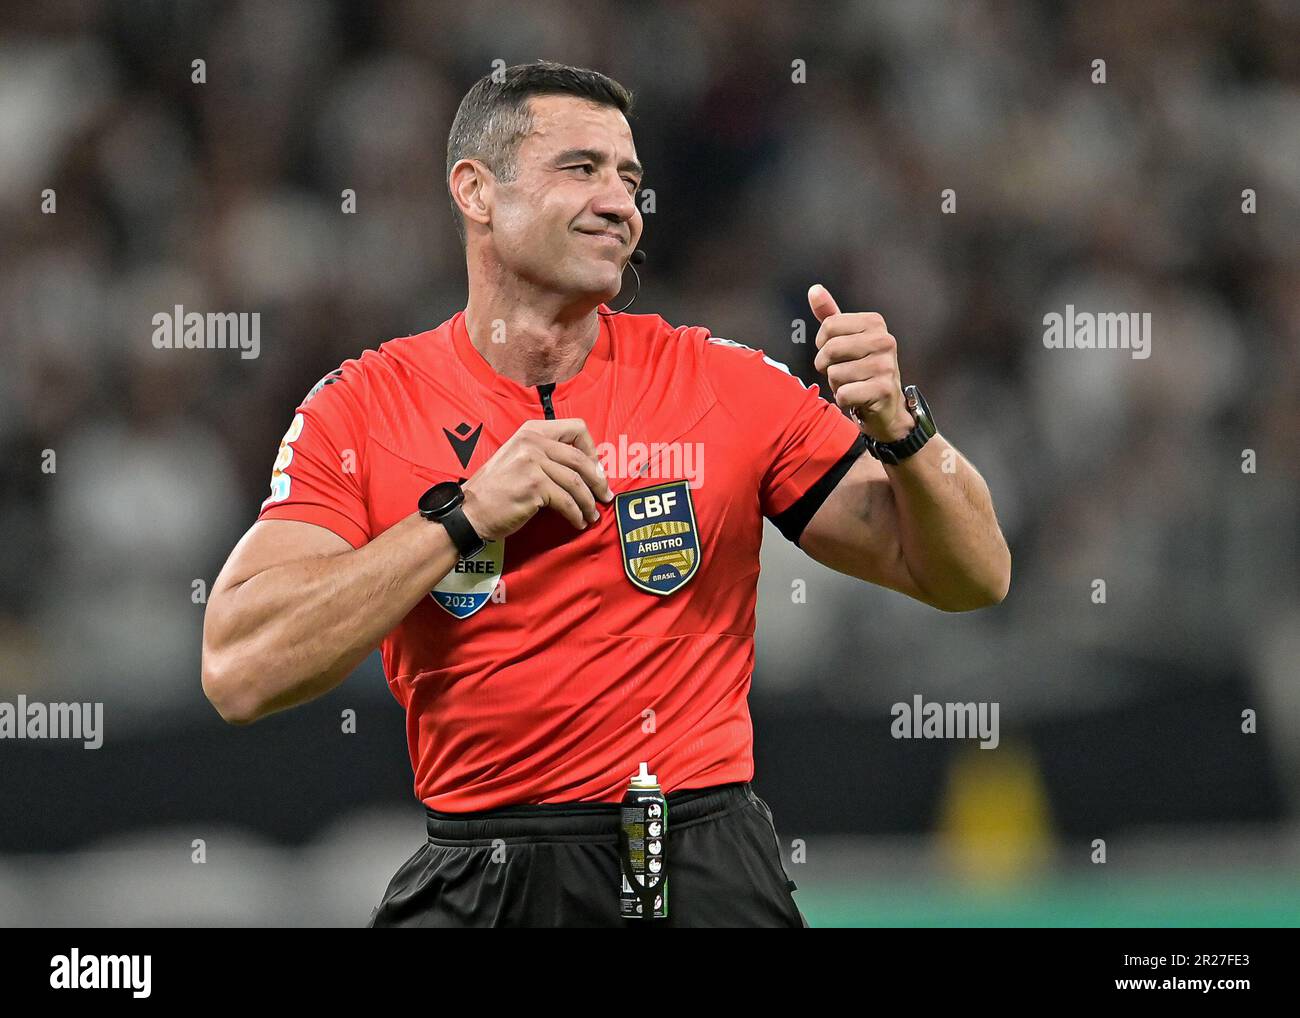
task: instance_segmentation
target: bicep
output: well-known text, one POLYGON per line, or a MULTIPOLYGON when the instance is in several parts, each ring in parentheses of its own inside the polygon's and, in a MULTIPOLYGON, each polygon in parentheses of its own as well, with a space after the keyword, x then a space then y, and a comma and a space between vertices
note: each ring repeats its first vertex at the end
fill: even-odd
POLYGON ((254 576, 276 566, 306 559, 328 557, 354 550, 348 541, 323 526, 295 520, 265 519, 254 523, 233 549, 214 585, 213 596, 233 589, 254 576))
POLYGON ((836 571, 886 587, 923 601, 925 597, 909 571, 901 544, 898 512, 889 480, 881 463, 872 456, 864 454, 858 457, 809 521, 799 538, 799 546, 811 557, 836 571))

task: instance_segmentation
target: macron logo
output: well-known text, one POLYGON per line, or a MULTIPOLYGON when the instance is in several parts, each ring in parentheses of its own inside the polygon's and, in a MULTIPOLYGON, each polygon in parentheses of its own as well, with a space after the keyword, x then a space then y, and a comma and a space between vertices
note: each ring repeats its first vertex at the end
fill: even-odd
POLYGON ((482 430, 482 424, 472 430, 467 423, 462 422, 457 428, 455 433, 443 427, 444 434, 451 445, 462 467, 467 469, 482 430))
POLYGON ((74 947, 68 955, 55 955, 51 960, 50 986, 54 989, 130 989, 134 998, 148 998, 151 992, 151 955, 83 955, 74 947))

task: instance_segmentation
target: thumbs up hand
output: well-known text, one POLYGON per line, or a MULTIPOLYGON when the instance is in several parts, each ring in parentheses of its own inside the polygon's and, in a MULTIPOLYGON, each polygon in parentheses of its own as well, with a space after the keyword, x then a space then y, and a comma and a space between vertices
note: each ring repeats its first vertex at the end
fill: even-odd
POLYGON ((837 405, 846 410, 868 436, 882 442, 898 441, 912 431, 916 423, 907 409, 902 389, 895 338, 888 333, 883 316, 874 312, 841 313, 834 299, 822 284, 815 284, 808 292, 809 304, 820 325, 815 341, 818 351, 813 365, 826 375, 837 405))

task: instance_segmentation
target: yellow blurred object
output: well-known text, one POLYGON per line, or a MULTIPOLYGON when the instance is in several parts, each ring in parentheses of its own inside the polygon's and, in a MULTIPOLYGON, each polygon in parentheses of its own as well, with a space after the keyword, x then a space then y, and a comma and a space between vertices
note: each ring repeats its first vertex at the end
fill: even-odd
POLYGON ((958 876, 981 885, 1002 885, 1036 875, 1049 863, 1054 847, 1044 786, 1035 758, 1028 750, 1006 743, 990 751, 966 745, 955 755, 940 812, 939 845, 948 867, 958 876))

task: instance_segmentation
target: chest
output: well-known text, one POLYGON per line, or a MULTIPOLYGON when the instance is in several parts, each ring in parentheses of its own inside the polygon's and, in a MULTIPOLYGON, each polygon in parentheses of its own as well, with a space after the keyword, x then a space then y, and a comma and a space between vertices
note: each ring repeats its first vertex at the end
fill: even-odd
MULTIPOLYGON (((586 423, 615 499, 599 506, 602 518, 580 531, 554 510, 542 509, 518 531, 470 562, 463 561, 430 595, 435 610, 422 612, 428 625, 537 627, 540 613, 600 631, 662 635, 713 630, 743 623, 748 608, 743 595, 756 577, 762 526, 755 459, 741 433, 716 401, 681 399, 657 405, 642 401, 623 406, 612 394, 581 400, 555 402, 556 417, 579 417, 586 423)), ((377 535, 412 513, 422 492, 437 482, 470 478, 502 448, 526 420, 543 418, 544 410, 479 401, 456 405, 444 417, 420 426, 396 424, 368 450, 367 490, 372 532, 377 535)))

